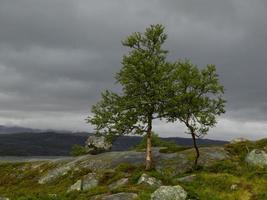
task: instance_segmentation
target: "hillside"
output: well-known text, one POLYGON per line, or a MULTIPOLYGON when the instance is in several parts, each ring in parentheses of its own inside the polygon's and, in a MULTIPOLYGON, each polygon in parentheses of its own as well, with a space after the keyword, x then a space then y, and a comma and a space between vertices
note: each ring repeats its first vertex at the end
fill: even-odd
MULTIPOLYGON (((82 133, 48 132, 25 132, 27 133, 0 134, 0 156, 68 156, 72 146, 75 144, 84 145, 85 142, 90 133, 82 133)), ((112 147, 112 151, 122 151, 127 150, 136 145, 140 143, 141 139, 140 137, 129 137, 125 136, 117 139, 112 147)), ((189 146, 193 144, 190 138, 164 138, 164 140, 173 140, 176 144, 189 146)), ((220 141, 203 139, 197 141, 201 145, 222 145, 228 142, 220 141)))
POLYGON ((264 151, 267 145, 267 140, 262 140, 255 142, 246 141, 233 144, 228 144, 223 147, 200 147, 201 156, 199 161, 200 167, 196 170, 192 170, 192 165, 194 153, 192 149, 183 150, 175 153, 160 153, 158 148, 154 148, 153 152, 155 163, 155 169, 146 172, 143 165, 145 153, 133 151, 108 152, 97 155, 88 155, 72 158, 50 161, 0 164, 0 195, 3 199, 18 200, 120 200, 155 200, 159 199, 172 200, 190 200, 267 200, 267 194, 266 190, 267 184, 267 155, 264 151), (249 162, 248 156, 256 150, 257 149, 253 162, 249 162))

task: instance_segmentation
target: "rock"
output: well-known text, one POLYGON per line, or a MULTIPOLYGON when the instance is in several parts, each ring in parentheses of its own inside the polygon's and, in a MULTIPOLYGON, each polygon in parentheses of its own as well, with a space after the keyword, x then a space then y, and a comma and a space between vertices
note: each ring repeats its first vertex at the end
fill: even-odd
POLYGON ((143 173, 139 179, 137 184, 143 184, 148 185, 154 187, 159 187, 163 184, 162 183, 161 181, 156 179, 156 178, 148 176, 148 175, 144 173, 144 175, 143 173))
POLYGON ((70 187, 67 191, 67 192, 76 191, 81 191, 82 189, 82 180, 79 180, 71 186, 70 187))
POLYGON ((11 200, 8 198, 4 197, 0 197, 0 200, 11 200))
POLYGON ((157 189, 151 196, 151 200, 185 200, 187 196, 187 192, 180 186, 178 185, 176 186, 162 186, 157 189))
POLYGON ((236 138, 232 140, 231 139, 230 143, 233 144, 241 142, 245 142, 250 141, 248 139, 244 138, 236 138))
POLYGON ((238 185, 237 184, 233 184, 232 186, 231 184, 230 190, 237 190, 238 185))
POLYGON ((266 152, 262 150, 255 149, 253 150, 249 153, 248 154, 245 159, 247 163, 248 162, 250 164, 261 166, 267 165, 267 154, 266 152))
POLYGON ((92 188, 97 186, 99 181, 98 180, 95 173, 89 173, 89 174, 85 176, 80 180, 79 180, 71 186, 70 187, 67 192, 76 191, 74 190, 79 191, 83 191, 88 190, 92 188))
POLYGON ((176 179, 180 182, 187 182, 187 183, 191 182, 195 180, 196 176, 197 175, 194 174, 187 176, 176 179))
POLYGON ((123 179, 118 179, 120 180, 113 182, 115 183, 111 183, 108 187, 110 189, 116 189, 117 188, 125 185, 128 184, 129 180, 128 178, 121 178, 123 179))
MULTIPOLYGON (((195 155, 195 150, 193 149, 189 149, 187 150, 181 151, 177 153, 169 154, 168 155, 169 157, 165 156, 160 159, 156 164, 156 169, 158 172, 172 176, 175 176, 192 170, 193 163, 195 155)), ((222 147, 203 147, 199 148, 200 152, 200 156, 198 162, 199 165, 202 166, 207 167, 212 165, 218 161, 225 160, 229 158, 228 152, 222 147)))
POLYGON ((94 136, 89 136, 87 140, 86 141, 85 146, 88 150, 89 153, 97 154, 98 153, 110 150, 112 146, 112 144, 106 140, 104 136, 98 136, 92 135, 94 136))
POLYGON ((50 171, 44 176, 39 179, 38 183, 40 184, 44 184, 49 182, 53 180, 59 176, 62 176, 68 173, 69 170, 71 170, 71 166, 67 165, 57 168, 54 169, 50 171))
POLYGON ((131 200, 138 197, 138 195, 134 193, 126 193, 122 192, 124 193, 119 193, 111 195, 110 195, 103 197, 102 196, 102 200, 131 200))
POLYGON ((83 192, 84 190, 88 190, 92 188, 97 186, 99 182, 97 178, 95 173, 89 173, 89 174, 84 177, 83 176, 82 183, 82 188, 83 192))
MULTIPOLYGON (((55 168, 50 170, 40 178, 38 182, 42 184, 52 181, 59 177, 60 177, 77 168, 90 170, 94 172, 102 171, 115 168, 122 163, 126 163, 137 166, 144 163, 145 152, 127 151, 123 151, 121 152, 106 152, 101 154, 95 155, 84 155, 69 159, 65 161, 60 160, 53 162, 58 166, 55 168)), ((155 162, 156 170, 161 173, 166 174, 173 176, 181 174, 191 169, 193 164, 192 157, 195 153, 193 149, 190 149, 176 153, 172 153, 168 154, 159 152, 159 148, 152 148, 154 158, 155 162)), ((199 164, 205 166, 209 166, 220 160, 228 159, 229 157, 226 151, 223 147, 200 147, 200 153, 199 164)))

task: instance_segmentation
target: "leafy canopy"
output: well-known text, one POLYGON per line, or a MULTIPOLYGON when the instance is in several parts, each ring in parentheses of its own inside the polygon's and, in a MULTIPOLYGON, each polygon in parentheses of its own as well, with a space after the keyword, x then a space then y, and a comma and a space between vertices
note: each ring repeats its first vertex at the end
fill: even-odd
POLYGON ((123 57, 121 70, 117 73, 116 78, 117 82, 121 84, 122 88, 121 94, 117 94, 109 91, 102 92, 102 100, 92 107, 93 116, 88 118, 88 122, 94 125, 98 134, 112 135, 135 134, 142 134, 147 131, 149 126, 152 127, 152 120, 160 117, 159 112, 162 112, 162 100, 164 97, 164 91, 166 86, 165 82, 169 79, 169 70, 172 66, 166 63, 166 59, 167 51, 161 48, 167 37, 167 36, 164 32, 164 27, 161 25, 152 25, 143 33, 135 32, 122 42, 122 44, 130 49, 129 53, 123 57))
POLYGON ((176 62, 173 66, 171 86, 168 91, 169 98, 165 106, 165 113, 168 121, 173 122, 177 120, 183 123, 188 127, 190 134, 195 134, 198 138, 208 133, 209 127, 213 127, 216 123, 216 116, 221 114, 225 112, 224 108, 225 104, 225 101, 222 97, 224 90, 222 85, 220 85, 216 71, 215 65, 207 65, 205 68, 201 69, 191 63, 188 60, 176 62))

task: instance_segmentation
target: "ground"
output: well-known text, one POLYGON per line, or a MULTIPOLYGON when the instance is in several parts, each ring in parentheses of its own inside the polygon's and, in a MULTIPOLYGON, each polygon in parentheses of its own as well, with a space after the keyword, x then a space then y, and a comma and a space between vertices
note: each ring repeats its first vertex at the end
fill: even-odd
POLYGON ((246 152, 256 148, 265 149, 267 142, 263 140, 256 143, 249 142, 245 142, 238 144, 230 144, 223 147, 205 147, 201 148, 200 166, 198 170, 192 170, 194 155, 193 149, 182 150, 174 153, 160 153, 158 147, 153 151, 156 162, 156 169, 149 171, 145 171, 143 166, 144 152, 140 151, 114 152, 110 152, 98 155, 88 155, 65 160, 49 161, 42 161, 11 163, 4 163, 0 164, 0 197, 7 197, 13 200, 69 200, 73 199, 82 200, 87 200, 92 198, 97 195, 124 192, 132 192, 138 194, 137 200, 141 200, 150 199, 150 195, 156 188, 136 184, 143 172, 162 181, 164 185, 180 185, 187 191, 189 199, 218 200, 267 200, 267 168, 254 166, 247 164, 244 159, 246 152), (67 192, 70 186, 90 172, 96 173, 99 178, 99 185, 87 191, 80 191, 67 192), (125 185, 110 189, 108 186, 118 180, 125 177, 129 178, 129 182, 125 185), (189 181, 181 181, 180 177, 188 176, 189 175, 196 174, 193 180, 189 181))

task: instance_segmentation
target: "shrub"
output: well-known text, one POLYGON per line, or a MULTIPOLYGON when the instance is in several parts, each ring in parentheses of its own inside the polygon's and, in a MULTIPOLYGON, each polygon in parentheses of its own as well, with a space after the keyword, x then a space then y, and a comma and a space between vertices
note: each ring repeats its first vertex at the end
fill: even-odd
POLYGON ((84 155, 88 153, 85 147, 84 147, 80 145, 75 144, 75 145, 72 146, 70 154, 72 156, 77 156, 84 155))
MULTIPOLYGON (((159 152, 164 153, 171 153, 181 151, 189 148, 190 147, 181 146, 177 145, 174 141, 167 141, 160 138, 156 133, 152 133, 152 146, 155 147, 166 147, 159 150, 161 151, 159 152)), ((141 141, 134 149, 137 150, 141 150, 146 149, 146 144, 147 146, 146 140, 147 142, 146 135, 141 141)))
POLYGON ((240 159, 240 160, 244 160, 244 159, 248 152, 255 148, 255 144, 253 142, 249 141, 243 141, 245 142, 240 142, 232 144, 227 144, 225 145, 225 149, 229 152, 231 156, 234 156, 240 159))

